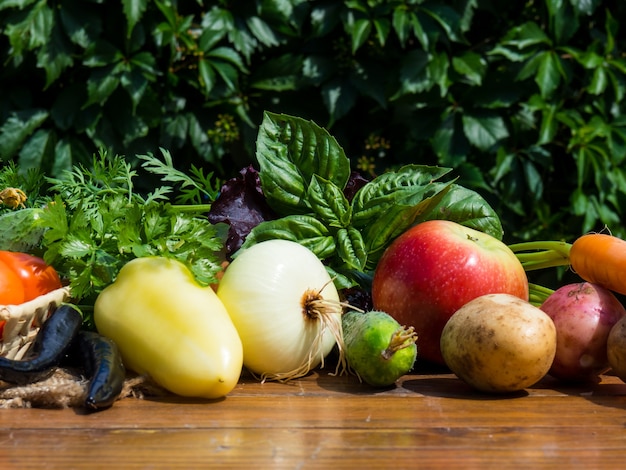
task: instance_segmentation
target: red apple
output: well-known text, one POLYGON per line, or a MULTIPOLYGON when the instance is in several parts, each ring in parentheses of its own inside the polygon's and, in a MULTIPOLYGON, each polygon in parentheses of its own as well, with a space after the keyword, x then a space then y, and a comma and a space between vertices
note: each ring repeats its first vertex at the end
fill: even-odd
POLYGON ((418 335, 418 357, 427 361, 444 364, 440 349, 440 337, 446 322, 457 310, 470 301, 485 294, 506 293, 528 301, 528 281, 525 270, 516 256, 503 242, 488 234, 446 220, 433 220, 418 224, 401 235, 386 249, 375 270, 372 288, 372 296, 374 308, 388 313, 402 325, 413 326, 418 335))

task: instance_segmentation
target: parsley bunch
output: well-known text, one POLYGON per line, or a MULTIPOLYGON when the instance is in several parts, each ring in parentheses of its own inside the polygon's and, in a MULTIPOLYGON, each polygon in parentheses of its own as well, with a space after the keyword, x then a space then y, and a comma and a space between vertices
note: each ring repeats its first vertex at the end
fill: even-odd
POLYGON ((217 184, 210 175, 205 176, 198 168, 194 170, 195 177, 188 176, 173 167, 170 154, 164 149, 165 163, 150 155, 139 156, 148 172, 161 174, 161 180, 180 184, 186 189, 179 194, 187 204, 174 204, 181 199, 170 201, 169 196, 175 191, 172 186, 163 185, 144 195, 135 190, 134 181, 137 174, 122 156, 109 157, 105 150, 94 156, 91 167, 77 166, 59 178, 47 178, 52 196, 38 222, 45 230, 42 240, 43 258, 70 282, 73 296, 89 310, 101 290, 112 282, 123 265, 135 257, 162 256, 176 259, 188 266, 200 284, 205 285, 216 281, 222 259, 221 253, 226 229, 210 223, 204 215, 217 195, 217 184))

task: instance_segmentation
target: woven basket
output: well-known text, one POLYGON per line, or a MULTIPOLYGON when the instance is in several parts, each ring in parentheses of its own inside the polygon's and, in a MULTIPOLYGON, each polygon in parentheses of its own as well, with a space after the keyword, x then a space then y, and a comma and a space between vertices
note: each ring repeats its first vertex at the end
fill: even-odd
POLYGON ((24 303, 17 305, 0 305, 0 322, 5 321, 0 343, 0 356, 18 360, 23 358, 30 348, 42 324, 56 308, 60 304, 70 298, 69 287, 63 287, 24 303))

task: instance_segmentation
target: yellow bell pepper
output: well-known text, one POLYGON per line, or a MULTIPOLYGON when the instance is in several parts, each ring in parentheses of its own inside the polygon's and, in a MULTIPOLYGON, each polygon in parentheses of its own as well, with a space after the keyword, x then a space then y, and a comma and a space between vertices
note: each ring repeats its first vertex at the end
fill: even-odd
POLYGON ((115 341, 119 347, 126 367, 140 374, 149 374, 153 380, 171 392, 182 396, 208 398, 218 398, 226 395, 236 386, 242 370, 243 353, 241 340, 224 306, 211 287, 202 287, 195 280, 189 269, 178 261, 161 257, 136 258, 123 266, 114 282, 103 290, 96 300, 94 308, 94 321, 99 332, 115 341))

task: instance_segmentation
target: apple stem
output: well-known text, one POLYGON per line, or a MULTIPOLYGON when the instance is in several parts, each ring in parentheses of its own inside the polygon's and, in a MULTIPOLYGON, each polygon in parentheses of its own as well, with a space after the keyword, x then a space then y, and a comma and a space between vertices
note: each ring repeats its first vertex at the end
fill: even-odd
POLYGON ((394 353, 415 343, 417 339, 417 333, 415 332, 413 327, 406 328, 404 325, 391 335, 389 346, 382 352, 382 357, 386 360, 390 360, 394 353))
POLYGON ((537 241, 535 242, 525 242, 509 245, 509 247, 515 254, 526 271, 561 266, 569 266, 570 263, 569 256, 572 244, 561 241, 537 241))

